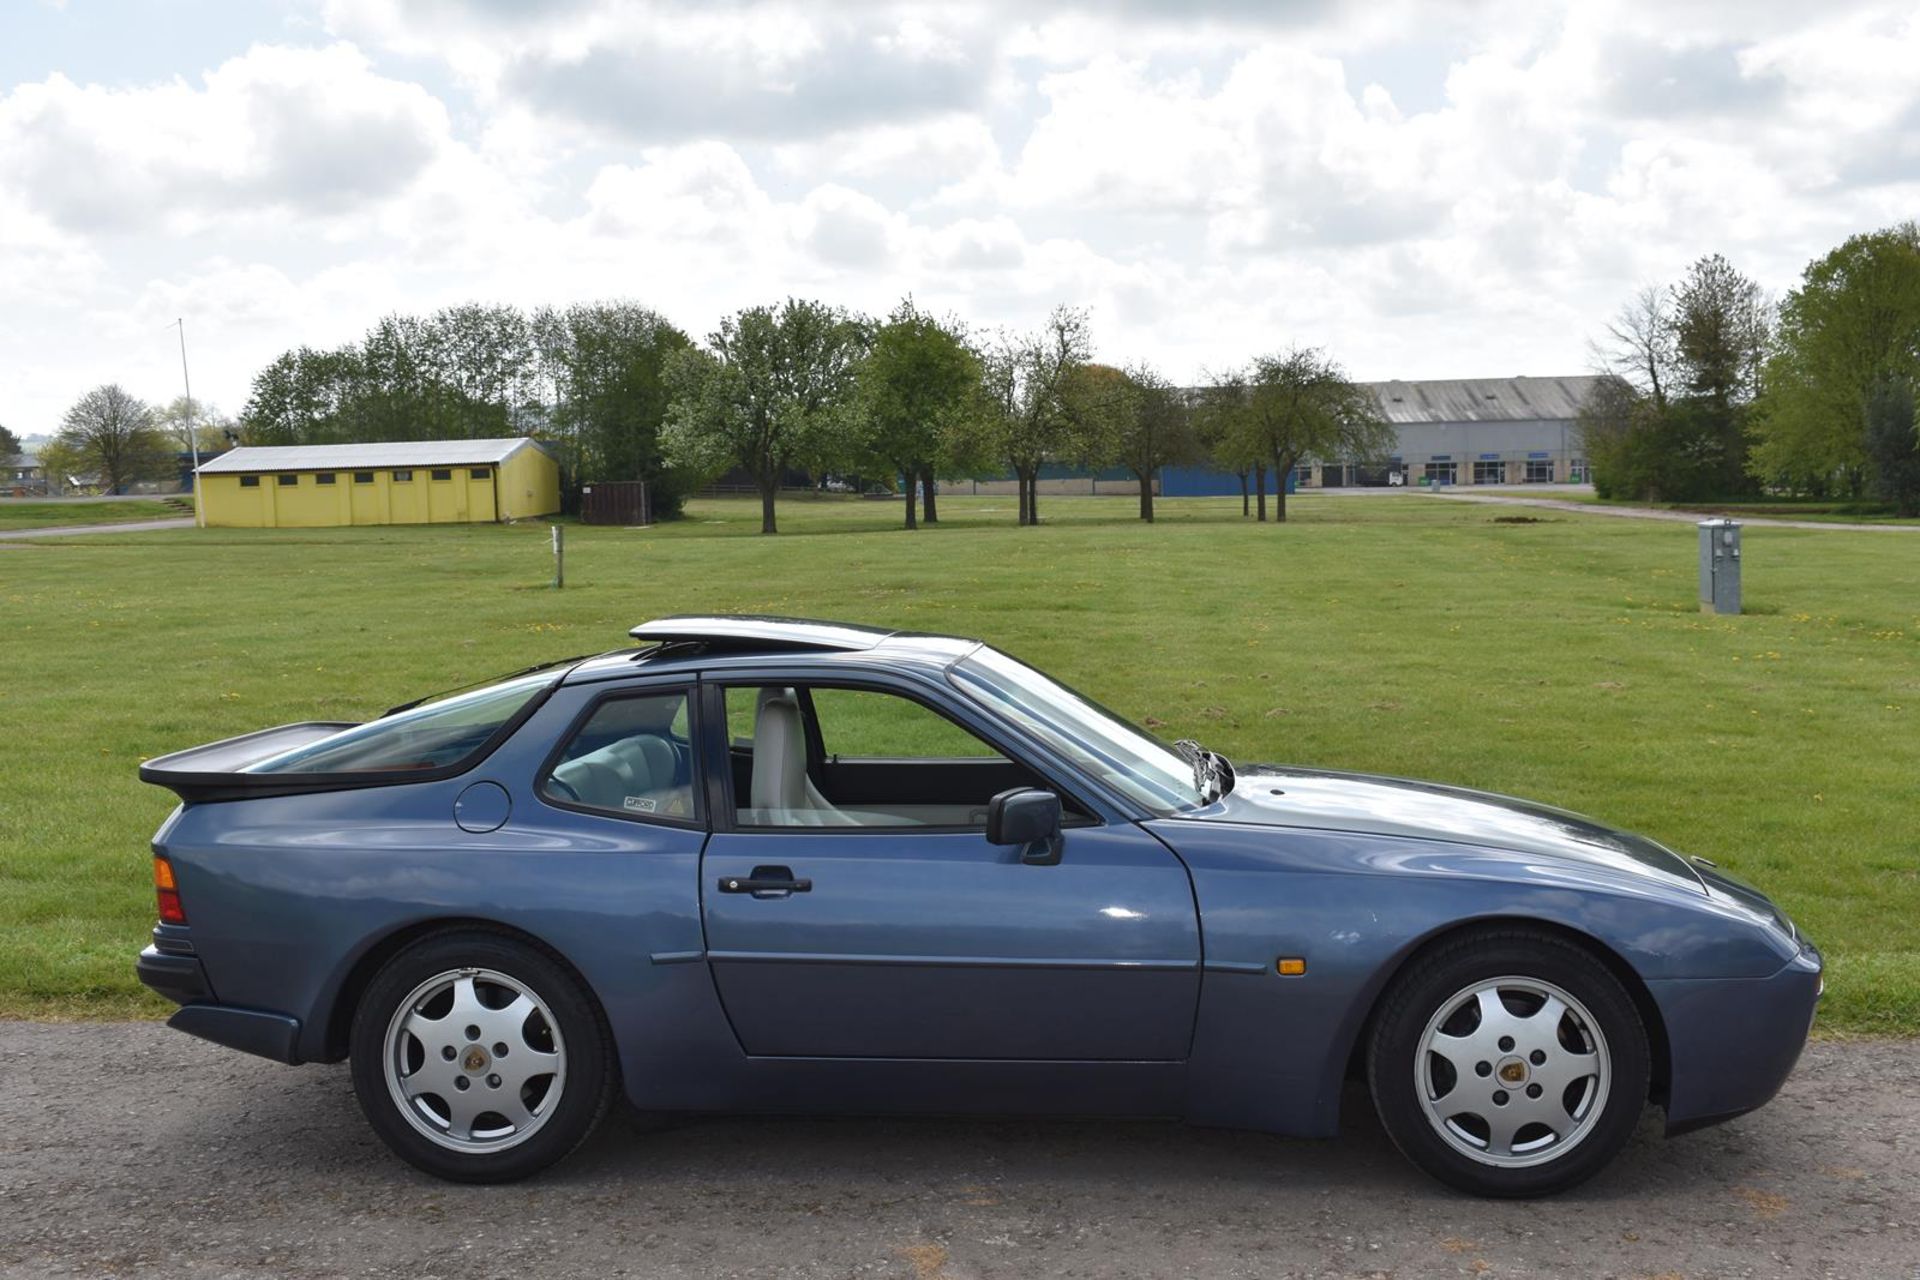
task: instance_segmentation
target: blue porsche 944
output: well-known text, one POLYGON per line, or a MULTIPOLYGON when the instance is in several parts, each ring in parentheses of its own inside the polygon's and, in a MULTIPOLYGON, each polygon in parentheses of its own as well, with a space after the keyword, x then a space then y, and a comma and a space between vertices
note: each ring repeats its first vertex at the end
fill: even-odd
POLYGON ((619 1094, 646 1111, 1150 1115, 1299 1136, 1335 1133, 1345 1080, 1363 1078, 1386 1131, 1413 1163, 1452 1186, 1497 1197, 1545 1194, 1585 1180, 1620 1151, 1650 1101, 1674 1133, 1738 1116, 1773 1097, 1801 1052, 1823 985, 1820 953, 1767 898, 1700 860, 1552 807, 1423 782, 1231 761, 1191 741, 1169 745, 1017 659, 973 640, 772 617, 668 617, 634 628, 634 647, 522 671, 474 689, 407 704, 369 722, 291 724, 149 760, 140 775, 182 799, 152 843, 159 918, 137 973, 179 1006, 172 1027, 287 1063, 347 1061, 367 1120, 402 1159, 451 1180, 499 1181, 534 1173, 576 1148, 619 1094))

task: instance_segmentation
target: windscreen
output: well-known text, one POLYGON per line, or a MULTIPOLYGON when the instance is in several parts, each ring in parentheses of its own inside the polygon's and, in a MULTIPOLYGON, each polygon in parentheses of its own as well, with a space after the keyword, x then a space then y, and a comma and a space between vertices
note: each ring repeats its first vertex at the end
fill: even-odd
POLYGON ((1168 813, 1202 804, 1190 762, 1167 744, 1037 670, 984 645, 949 669, 949 678, 957 688, 995 714, 1015 722, 1080 767, 1119 790, 1155 813, 1168 813))
POLYGON ((454 767, 475 756, 536 697, 556 682, 560 673, 550 669, 434 701, 363 724, 258 762, 244 770, 250 773, 350 773, 424 771, 454 767))

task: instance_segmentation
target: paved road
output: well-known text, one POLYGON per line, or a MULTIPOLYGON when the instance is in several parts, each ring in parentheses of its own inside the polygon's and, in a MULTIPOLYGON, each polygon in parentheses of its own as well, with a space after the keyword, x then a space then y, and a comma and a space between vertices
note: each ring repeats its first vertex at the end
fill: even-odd
MULTIPOLYGON (((1444 488, 1430 491, 1430 495, 1448 500, 1498 505, 1536 507, 1588 515, 1657 520, 1694 524, 1714 516, 1708 513, 1653 508, 1617 506, 1543 498, 1467 493, 1444 488)), ((1906 524, 1819 521, 1739 516, 1742 526, 1837 531, 1920 533, 1920 525, 1906 524)))
POLYGON ((141 532, 195 527, 195 521, 192 516, 177 518, 88 525, 73 525, 7 530, 0 530, 0 540, 48 538, 92 534, 141 532))
POLYGON ((1144 1123, 708 1119, 652 1129, 624 1115, 574 1157, 539 1180, 510 1187, 468 1188, 435 1182, 393 1161, 363 1125, 342 1067, 289 1068, 228 1052, 153 1025, 0 1024, 0 1277, 149 1276, 208 1278, 403 1276, 416 1280, 552 1277, 966 1277, 1371 1276, 1865 1277, 1911 1280, 1920 1270, 1920 1043, 1893 1041, 1815 1044, 1776 1103, 1731 1125, 1666 1142, 1650 1119, 1621 1162, 1589 1186, 1552 1202, 1495 1204, 1448 1193, 1405 1167, 1355 1093, 1347 1138, 1319 1143, 1144 1123))

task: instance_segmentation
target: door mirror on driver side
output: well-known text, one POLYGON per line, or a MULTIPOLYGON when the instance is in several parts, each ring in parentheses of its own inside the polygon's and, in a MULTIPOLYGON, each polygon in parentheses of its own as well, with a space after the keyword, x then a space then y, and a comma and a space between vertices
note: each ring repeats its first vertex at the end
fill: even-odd
POLYGON ((991 844, 1022 847, 1021 861, 1031 865, 1052 865, 1060 862, 1063 846, 1061 801, 1055 793, 1031 788, 1014 788, 997 794, 990 800, 987 813, 986 838, 991 844))

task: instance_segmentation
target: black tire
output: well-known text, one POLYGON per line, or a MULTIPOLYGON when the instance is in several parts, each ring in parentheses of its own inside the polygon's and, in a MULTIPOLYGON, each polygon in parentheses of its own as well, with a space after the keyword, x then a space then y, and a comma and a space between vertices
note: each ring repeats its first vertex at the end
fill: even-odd
MULTIPOLYGON (((351 1032, 351 1068, 356 1095, 371 1126, 398 1156, 424 1171, 455 1182, 490 1183, 518 1180, 546 1168, 575 1150, 594 1131, 616 1091, 617 1071, 610 1034, 597 1003, 577 979, 551 955, 508 934, 480 929, 458 929, 428 936, 403 950, 381 968, 356 1006, 351 1032), (466 1149, 453 1149, 450 1134, 437 1140, 422 1130, 446 1110, 434 1097, 414 1103, 423 1110, 413 1119, 388 1076, 389 1031, 401 1008, 425 984, 463 969, 498 975, 519 985, 544 1009, 528 1017, 526 1056, 559 1047, 564 1070, 530 1081, 521 1096, 530 1116, 522 1137, 483 1138, 466 1149), (548 1108, 544 1091, 558 1085, 560 1097, 548 1108)), ((472 1047, 480 1050, 460 1092, 480 1099, 495 1080, 514 1090, 512 1078, 488 1073, 489 1067, 505 1067, 507 1056, 493 1061, 484 1035, 474 1047, 448 1017, 456 1065, 437 1069, 459 1074, 472 1047)), ((478 988, 496 1001, 513 992, 482 977, 478 988)), ((424 1057, 425 1041, 415 1038, 416 1060, 424 1057)), ((496 1118, 510 1124, 504 1109, 496 1118)))
MULTIPOLYGON (((1455 1188, 1482 1196, 1516 1198, 1553 1194, 1584 1182, 1611 1161, 1630 1139, 1647 1099, 1650 1073, 1648 1037, 1632 998, 1604 963, 1581 945, 1547 932, 1515 928, 1473 932, 1442 942, 1415 958, 1389 988, 1377 1012, 1368 1047, 1368 1084, 1380 1119, 1398 1149, 1426 1173, 1455 1188), (1419 1050, 1430 1022, 1477 985, 1499 978, 1529 979, 1556 987, 1582 1004, 1604 1039, 1608 1077, 1604 1100, 1593 1104, 1562 1154, 1543 1128, 1522 1129, 1550 1148, 1522 1157, 1540 1162, 1516 1167, 1461 1148, 1491 1135, 1477 1132, 1474 1120, 1455 1121, 1469 1131, 1446 1138, 1427 1110, 1421 1091, 1432 1088, 1444 1099, 1462 1098, 1461 1105, 1484 1109, 1509 1105, 1493 1101, 1501 1064, 1495 1063, 1483 1080, 1452 1077, 1451 1065, 1419 1050), (1436 1072, 1439 1083, 1421 1079, 1420 1071, 1436 1072), (1477 1089, 1489 1090, 1482 1103, 1477 1089)), ((1526 1080, 1527 1072, 1544 1070, 1506 1063, 1526 1080)), ((1504 1002, 1517 997, 1503 989, 1495 998, 1504 1002)), ((1515 1150, 1522 1146, 1517 1133, 1510 1139, 1515 1150)))

